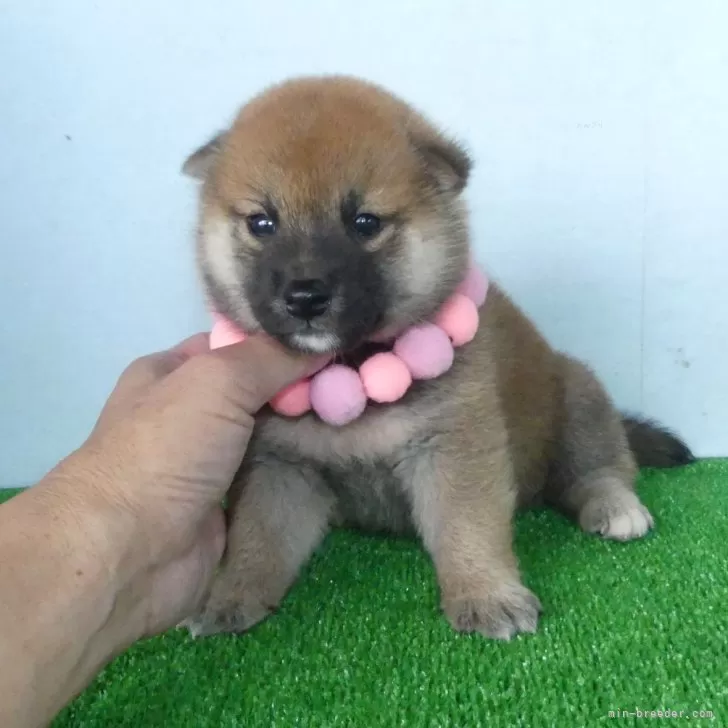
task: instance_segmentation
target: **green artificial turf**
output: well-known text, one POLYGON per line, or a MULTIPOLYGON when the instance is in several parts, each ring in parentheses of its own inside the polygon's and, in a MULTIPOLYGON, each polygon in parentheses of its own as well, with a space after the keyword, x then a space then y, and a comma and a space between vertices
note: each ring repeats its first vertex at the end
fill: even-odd
MULTIPOLYGON (((87 691, 60 715, 54 728, 297 726, 315 728, 332 726, 575 727, 613 724, 608 711, 711 710, 715 715, 712 725, 728 725, 728 461, 709 461, 679 471, 643 473, 638 490, 657 520, 656 531, 643 541, 626 544, 607 543, 586 535, 552 512, 532 512, 518 517, 516 544, 526 583, 541 597, 545 610, 538 634, 503 643, 453 633, 439 613, 433 567, 417 545, 406 541, 339 532, 331 536, 286 600, 279 613, 247 635, 194 640, 177 630, 138 645, 110 665, 87 691)), ((670 720, 669 725, 702 725, 708 720, 670 720)), ((643 720, 628 716, 615 722, 630 725, 644 724, 643 720)))

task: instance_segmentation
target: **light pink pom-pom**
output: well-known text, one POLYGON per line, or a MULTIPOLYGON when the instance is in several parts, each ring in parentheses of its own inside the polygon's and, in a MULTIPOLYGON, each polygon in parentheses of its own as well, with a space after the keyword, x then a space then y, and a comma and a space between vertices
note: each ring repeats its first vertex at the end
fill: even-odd
POLYGON ((244 332, 240 331, 232 322, 225 318, 216 314, 213 318, 214 324, 210 333, 209 341, 210 349, 215 349, 239 343, 245 340, 246 336, 244 332))
POLYGON ((310 394, 312 407, 322 420, 331 425, 340 426, 347 424, 361 415, 366 406, 367 399, 360 376, 354 369, 341 365, 330 365, 314 376, 311 382, 310 394))
POLYGON ((280 391, 270 402, 271 407, 279 414, 289 417, 297 417, 302 415, 311 409, 310 390, 310 380, 299 380, 280 391))
POLYGON ((478 329, 479 321, 479 313, 474 301, 462 294, 456 293, 442 307, 435 318, 434 323, 445 331, 452 341, 454 347, 458 347, 470 342, 474 337, 478 329))
POLYGON ((480 308, 485 301, 487 295, 488 285, 488 280, 481 268, 472 263, 465 278, 457 288, 457 292, 467 297, 475 303, 476 307, 480 308))
POLYGON ((432 324, 424 324, 410 329, 394 343, 394 352, 406 365, 414 379, 429 379, 437 377, 447 371, 452 365, 454 357, 454 350, 448 335, 440 328, 432 324))
POLYGON ((389 403, 399 400, 408 390, 412 382, 412 378, 409 370, 404 362, 394 354, 390 352, 384 352, 375 355, 365 361, 361 366, 359 371, 366 395, 372 400, 381 403, 389 403))

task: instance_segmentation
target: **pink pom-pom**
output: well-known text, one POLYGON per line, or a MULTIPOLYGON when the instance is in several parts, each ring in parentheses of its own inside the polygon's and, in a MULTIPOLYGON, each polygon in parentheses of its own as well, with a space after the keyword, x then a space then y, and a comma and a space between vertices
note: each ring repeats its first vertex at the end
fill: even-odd
POLYGON ((279 392, 270 402, 271 407, 279 414, 290 417, 297 417, 302 415, 311 409, 310 390, 310 380, 299 380, 279 392))
POLYGON ((406 365, 414 379, 429 379, 437 377, 447 371, 452 365, 454 357, 454 350, 448 335, 440 328, 432 324, 425 324, 410 329, 394 343, 394 352, 406 365))
POLYGON ((479 323, 479 313, 474 301, 462 294, 456 293, 448 299, 435 318, 434 323, 445 331, 452 341, 454 347, 458 347, 470 342, 477 332, 479 323))
POLYGON ((488 280, 481 268, 473 262, 471 265, 465 278, 457 288, 457 292, 472 300, 478 308, 482 306, 486 299, 488 287, 488 280))
POLYGON ((399 400, 409 388, 412 382, 412 378, 409 370, 404 362, 394 354, 390 352, 384 352, 375 355, 365 361, 361 366, 359 372, 366 395, 372 400, 381 403, 393 402, 399 400))
POLYGON ((246 335, 229 320, 217 314, 213 315, 214 324, 210 333, 209 341, 210 349, 215 349, 239 343, 245 340, 246 335))
POLYGON ((339 426, 347 424, 361 415, 366 406, 367 399, 360 376, 354 369, 341 365, 330 365, 314 376, 311 381, 310 395, 312 407, 322 420, 331 425, 339 426))

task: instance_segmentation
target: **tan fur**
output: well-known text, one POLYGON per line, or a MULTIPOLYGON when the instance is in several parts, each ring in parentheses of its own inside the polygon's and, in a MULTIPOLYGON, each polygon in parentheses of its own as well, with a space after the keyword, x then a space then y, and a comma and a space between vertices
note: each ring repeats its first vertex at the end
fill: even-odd
MULTIPOLYGON (((595 377, 582 365, 554 351, 495 283, 490 290, 476 339, 458 353, 452 371, 436 381, 415 386, 409 396, 395 405, 369 408, 362 418, 343 428, 331 428, 311 415, 290 421, 265 410, 231 497, 229 547, 206 610, 190 623, 193 634, 246 630, 275 608, 330 525, 350 523, 365 528, 419 533, 436 566, 445 614, 455 628, 501 638, 536 629, 540 602, 522 583, 512 547, 512 517, 517 507, 546 501, 573 515, 585 529, 620 539, 642 535, 652 520, 631 490, 636 468, 619 417, 595 377)), ((257 242, 244 232, 232 233, 240 217, 261 210, 267 197, 301 234, 300 256, 311 255, 305 239, 314 219, 338 215, 339 200, 352 185, 365 192, 364 208, 378 215, 398 214, 403 222, 369 244, 373 253, 399 244, 388 270, 399 292, 382 326, 392 332, 431 315, 453 289, 464 272, 468 255, 467 215, 459 194, 467 179, 467 157, 415 111, 380 88, 351 78, 301 79, 272 88, 245 105, 229 131, 189 159, 186 171, 202 179, 199 255, 206 283, 235 293, 226 311, 250 330, 257 326, 234 271, 254 265, 257 242), (420 181, 424 159, 433 185, 420 181)))

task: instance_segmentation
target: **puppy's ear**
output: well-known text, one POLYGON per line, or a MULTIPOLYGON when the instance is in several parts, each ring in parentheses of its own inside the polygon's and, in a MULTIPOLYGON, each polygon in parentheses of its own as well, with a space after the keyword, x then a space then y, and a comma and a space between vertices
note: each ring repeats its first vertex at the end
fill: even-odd
POLYGON ((433 183, 443 192, 448 192, 457 195, 464 189, 468 181, 472 167, 472 161, 464 148, 456 141, 448 138, 435 129, 421 124, 415 124, 410 131, 410 137, 416 150, 423 160, 426 173, 433 183))
POLYGON ((191 154, 186 160, 182 167, 182 173, 196 180, 204 180, 209 173, 221 149, 228 132, 224 131, 218 133, 204 145, 191 154))

